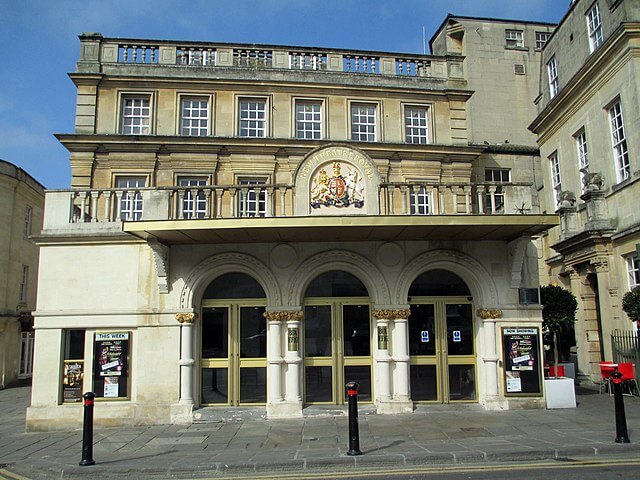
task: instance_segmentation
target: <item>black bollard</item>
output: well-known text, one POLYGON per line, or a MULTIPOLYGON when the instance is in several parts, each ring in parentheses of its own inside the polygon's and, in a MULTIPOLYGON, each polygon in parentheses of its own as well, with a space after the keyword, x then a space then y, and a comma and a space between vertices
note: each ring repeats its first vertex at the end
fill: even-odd
POLYGON ((616 369, 611 375, 613 379, 615 413, 616 433, 615 443, 630 443, 628 436, 622 389, 622 374, 616 369))
POLYGON ((93 418, 95 394, 92 392, 87 392, 83 395, 84 403, 83 401, 84 409, 83 432, 82 459, 79 463, 80 466, 90 466, 95 464, 93 457, 93 418))
POLYGON ((349 448, 347 455, 353 456, 362 455, 359 445, 358 411, 357 403, 358 387, 359 387, 358 383, 352 381, 346 384, 348 399, 349 429, 349 448))

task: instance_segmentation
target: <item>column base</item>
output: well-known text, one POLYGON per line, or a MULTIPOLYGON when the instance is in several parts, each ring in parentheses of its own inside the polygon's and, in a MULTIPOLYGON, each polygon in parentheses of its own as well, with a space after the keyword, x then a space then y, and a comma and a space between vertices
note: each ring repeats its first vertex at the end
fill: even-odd
POLYGON ((170 418, 172 424, 189 424, 193 423, 193 412, 194 406, 191 402, 191 404, 172 404, 170 408, 170 418))
POLYGON ((378 401, 376 404, 376 410, 378 414, 404 414, 413 412, 414 408, 413 402, 409 398, 405 399, 393 399, 378 401))
POLYGON ((268 403, 266 407, 267 419, 275 418, 283 418, 302 417, 302 400, 292 401, 285 400, 278 402, 268 403))

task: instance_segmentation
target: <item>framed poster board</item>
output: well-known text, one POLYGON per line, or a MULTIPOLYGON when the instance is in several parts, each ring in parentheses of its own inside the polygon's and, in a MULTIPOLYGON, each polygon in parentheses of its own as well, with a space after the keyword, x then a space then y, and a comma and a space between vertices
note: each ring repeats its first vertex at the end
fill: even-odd
POLYGON ((94 392, 97 398, 114 399, 127 399, 129 395, 129 374, 130 332, 109 332, 102 333, 96 332, 94 346, 94 392))
POLYGON ((542 395, 541 380, 541 359, 539 343, 540 339, 538 328, 510 328, 502 327, 502 336, 505 396, 525 395, 529 396, 542 395))
POLYGON ((63 403, 77 403, 82 401, 82 391, 84 375, 84 360, 65 360, 63 366, 63 379, 62 383, 63 397, 63 403))

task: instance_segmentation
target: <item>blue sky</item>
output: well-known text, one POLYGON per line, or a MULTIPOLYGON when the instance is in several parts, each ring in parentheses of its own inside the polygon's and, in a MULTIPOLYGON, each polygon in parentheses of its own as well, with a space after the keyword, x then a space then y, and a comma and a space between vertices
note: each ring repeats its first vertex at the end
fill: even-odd
POLYGON ((260 43, 345 48, 413 53, 422 53, 422 26, 426 29, 427 40, 432 36, 447 14, 552 22, 558 22, 568 8, 569 0, 459 0, 455 3, 448 0, 178 0, 0 0, 0 153, 0 157, 23 168, 49 189, 68 188, 70 183, 69 153, 58 143, 53 133, 73 133, 75 106, 75 88, 66 74, 73 71, 79 52, 78 34, 85 32, 101 32, 104 36, 153 39, 198 40, 216 42, 260 43))

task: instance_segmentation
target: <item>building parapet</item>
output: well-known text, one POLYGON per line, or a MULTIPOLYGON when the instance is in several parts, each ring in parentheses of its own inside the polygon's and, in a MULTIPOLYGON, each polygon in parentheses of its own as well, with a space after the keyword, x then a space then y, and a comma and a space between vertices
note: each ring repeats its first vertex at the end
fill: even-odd
POLYGON ((160 66, 170 66, 194 70, 229 68, 260 70, 300 70, 307 71, 449 80, 464 80, 463 66, 464 56, 438 56, 415 54, 321 48, 244 44, 172 41, 114 38, 106 38, 97 32, 79 35, 81 43, 81 52, 75 73, 104 73, 103 67, 145 67, 149 69, 160 66))

